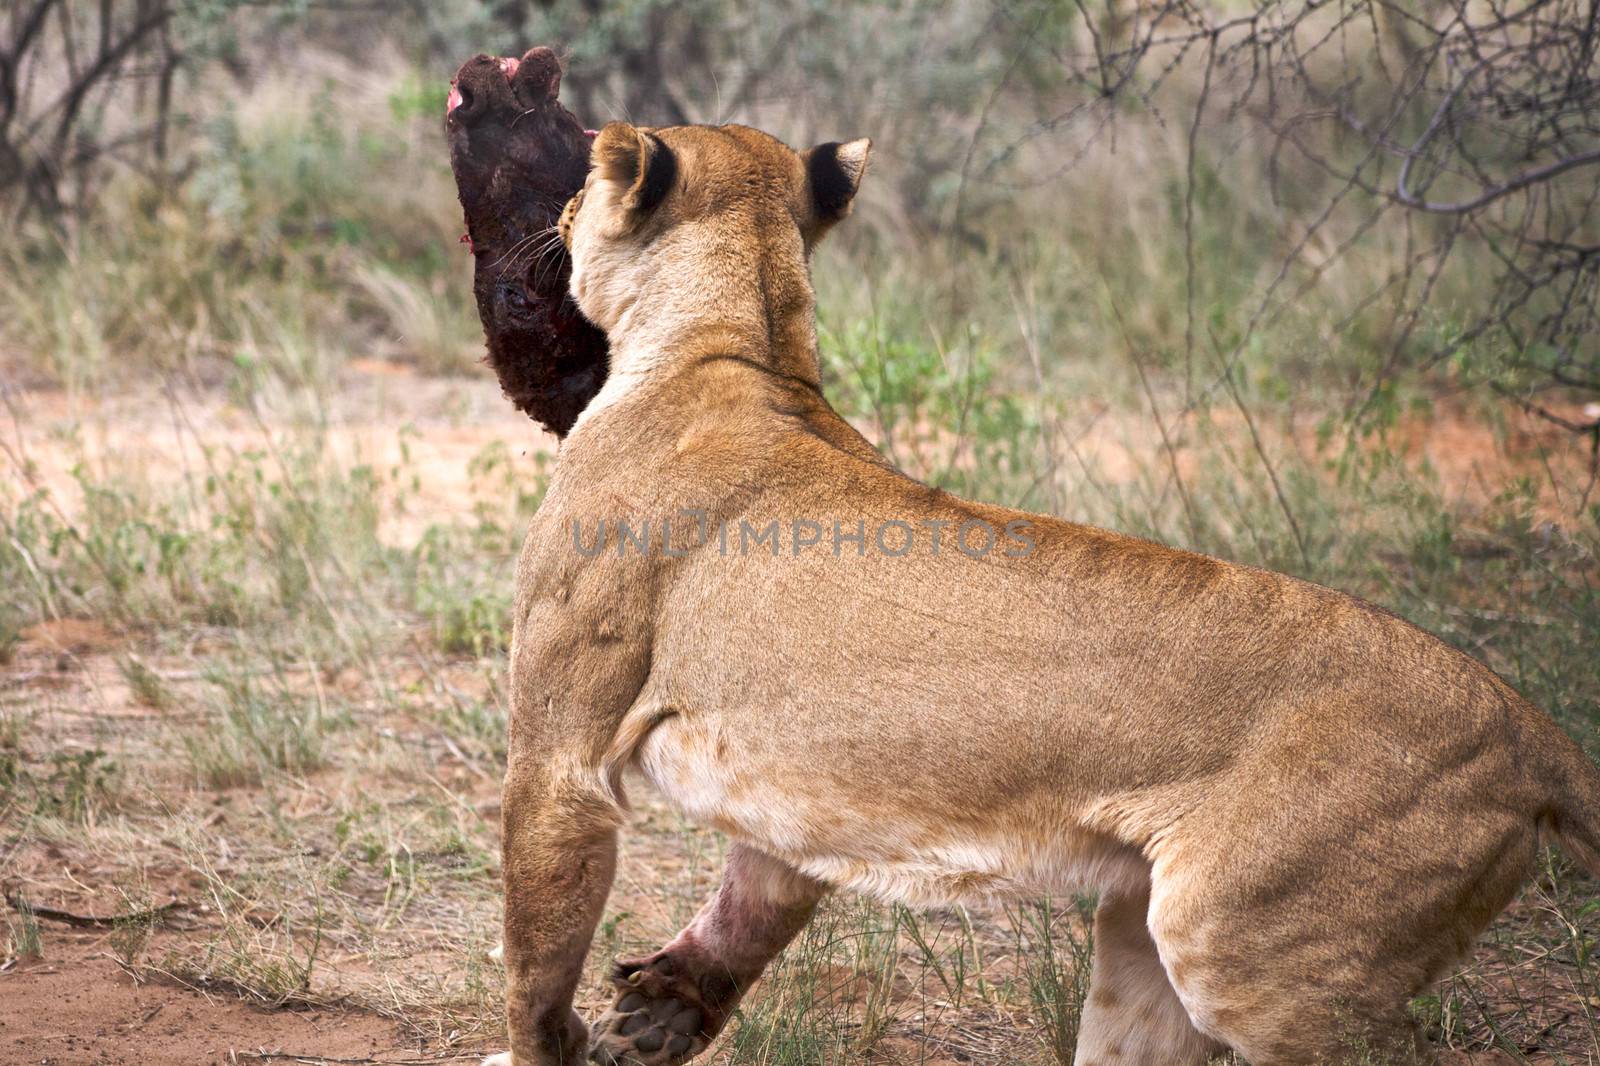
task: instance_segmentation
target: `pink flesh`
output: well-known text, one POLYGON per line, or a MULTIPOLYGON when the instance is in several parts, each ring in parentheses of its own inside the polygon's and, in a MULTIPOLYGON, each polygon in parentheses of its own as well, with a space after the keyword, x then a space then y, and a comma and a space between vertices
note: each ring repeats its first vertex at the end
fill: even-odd
POLYGON ((743 988, 794 936, 810 916, 823 891, 822 886, 760 853, 737 845, 729 851, 719 891, 662 951, 679 954, 686 969, 693 969, 696 964, 721 970, 739 980, 743 988))
MULTIPOLYGON (((513 78, 520 65, 520 60, 508 57, 501 57, 497 61, 508 81, 513 78)), ((447 115, 461 105, 462 97, 454 81, 452 81, 450 93, 447 98, 446 111, 447 115)))

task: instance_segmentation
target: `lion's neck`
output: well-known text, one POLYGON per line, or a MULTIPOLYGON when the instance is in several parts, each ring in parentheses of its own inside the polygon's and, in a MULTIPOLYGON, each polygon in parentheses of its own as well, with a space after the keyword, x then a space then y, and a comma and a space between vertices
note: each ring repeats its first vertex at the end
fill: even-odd
POLYGON ((815 301, 806 264, 798 248, 734 250, 713 245, 715 252, 688 257, 661 256, 667 268, 644 280, 607 335, 610 346, 610 367, 604 387, 577 419, 582 424, 644 383, 711 354, 736 354, 786 376, 819 385, 820 376, 815 325, 815 301))

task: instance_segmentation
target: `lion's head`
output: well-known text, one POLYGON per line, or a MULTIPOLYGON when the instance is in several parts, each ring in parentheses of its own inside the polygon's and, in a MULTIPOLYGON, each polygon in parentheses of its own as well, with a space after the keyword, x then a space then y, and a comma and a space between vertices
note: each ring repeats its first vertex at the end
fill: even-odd
POLYGON ((799 153, 765 132, 738 125, 641 128, 614 121, 601 131, 593 143, 593 167, 583 187, 565 207, 559 225, 562 239, 572 254, 572 293, 585 315, 609 334, 653 284, 697 288, 710 298, 730 281, 760 272, 765 303, 781 315, 785 305, 811 295, 805 267, 811 250, 826 231, 847 215, 866 166, 870 142, 826 143, 799 153))

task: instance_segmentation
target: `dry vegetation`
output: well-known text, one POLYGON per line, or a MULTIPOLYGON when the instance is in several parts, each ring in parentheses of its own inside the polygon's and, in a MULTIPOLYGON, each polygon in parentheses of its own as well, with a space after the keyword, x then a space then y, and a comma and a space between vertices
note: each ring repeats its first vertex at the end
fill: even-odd
MULTIPOLYGON (((487 379, 439 121, 448 73, 463 55, 552 39, 574 48, 569 99, 591 125, 613 113, 755 120, 797 140, 871 134, 877 160, 865 202, 816 265, 830 395, 896 462, 950 489, 1071 516, 1289 571, 1371 597, 1491 663, 1595 752, 1600 736, 1600 499, 1586 425, 1600 420, 1600 394, 1557 379, 1596 358, 1593 335, 1566 332, 1565 348, 1495 303, 1509 239, 1384 201, 1399 160, 1348 177, 1372 146, 1349 131, 1291 122, 1303 151, 1281 139, 1231 37, 1195 33, 1195 19, 1232 20, 1230 5, 1149 16, 1141 8, 913 3, 870 7, 840 21, 760 4, 765 20, 703 0, 515 16, 430 4, 402 28, 356 13, 177 8, 162 48, 189 57, 173 78, 161 156, 98 151, 84 180, 0 196, 15 231, 0 252, 0 911, 0 1062, 463 1061, 501 1044, 497 828, 510 567, 554 452, 487 379), (1130 72, 1108 97, 1084 69, 1130 72)), ((1080 899, 921 913, 841 896, 785 956, 712 1057, 725 1063, 1068 1063, 1091 949, 1080 899)), ((1488 1062, 1600 1063, 1597 891, 1554 856, 1459 973, 1414 1007, 1449 1053, 1488 1062)), ((580 1005, 598 1008, 604 960, 670 937, 716 883, 724 840, 680 821, 635 783, 636 812, 580 1005)), ((1405 58, 1356 3, 1304 23, 1285 77, 1405 58)), ((86 99, 96 145, 139 116, 110 92, 86 99)), ((1388 140, 1425 134, 1441 97, 1424 94, 1388 140)), ((1565 197, 1592 194, 1594 169, 1561 176, 1565 197)), ((21 102, 58 99, 45 63, 21 102)), ((1581 213, 1565 244, 1596 245, 1595 221, 1581 213)), ((1588 118, 1587 82, 1561 111, 1588 118)), ((61 56, 57 13, 40 30, 61 56)), ((73 9, 93 41, 95 6, 73 9)))

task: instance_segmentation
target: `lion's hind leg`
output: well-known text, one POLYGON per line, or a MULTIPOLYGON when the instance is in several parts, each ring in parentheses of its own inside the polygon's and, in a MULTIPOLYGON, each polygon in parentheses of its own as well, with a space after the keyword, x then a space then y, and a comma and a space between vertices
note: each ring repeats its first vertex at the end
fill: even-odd
POLYGON ((1222 1046, 1197 1031, 1170 983, 1146 924, 1149 906, 1149 884, 1102 897, 1094 918, 1094 947, 1089 994, 1083 1012, 1075 1058, 1076 1066, 1132 1066, 1136 1064, 1202 1064, 1222 1046))
POLYGON ((1206 833, 1194 841, 1168 837, 1172 859, 1157 864, 1149 926, 1173 986, 1197 1025, 1257 1066, 1394 1066, 1431 1061, 1432 1054, 1408 1011, 1408 1003, 1453 964, 1513 895, 1534 858, 1535 838, 1519 814, 1483 803, 1475 808, 1440 792, 1472 785, 1451 781, 1433 786, 1418 803, 1392 805, 1391 817, 1369 816, 1342 835, 1327 833, 1321 819, 1284 820, 1273 836, 1259 835, 1253 853, 1213 847, 1226 825, 1225 813, 1201 812, 1193 816, 1206 833), (1440 810, 1460 811, 1462 818, 1443 833, 1430 820, 1440 810))

